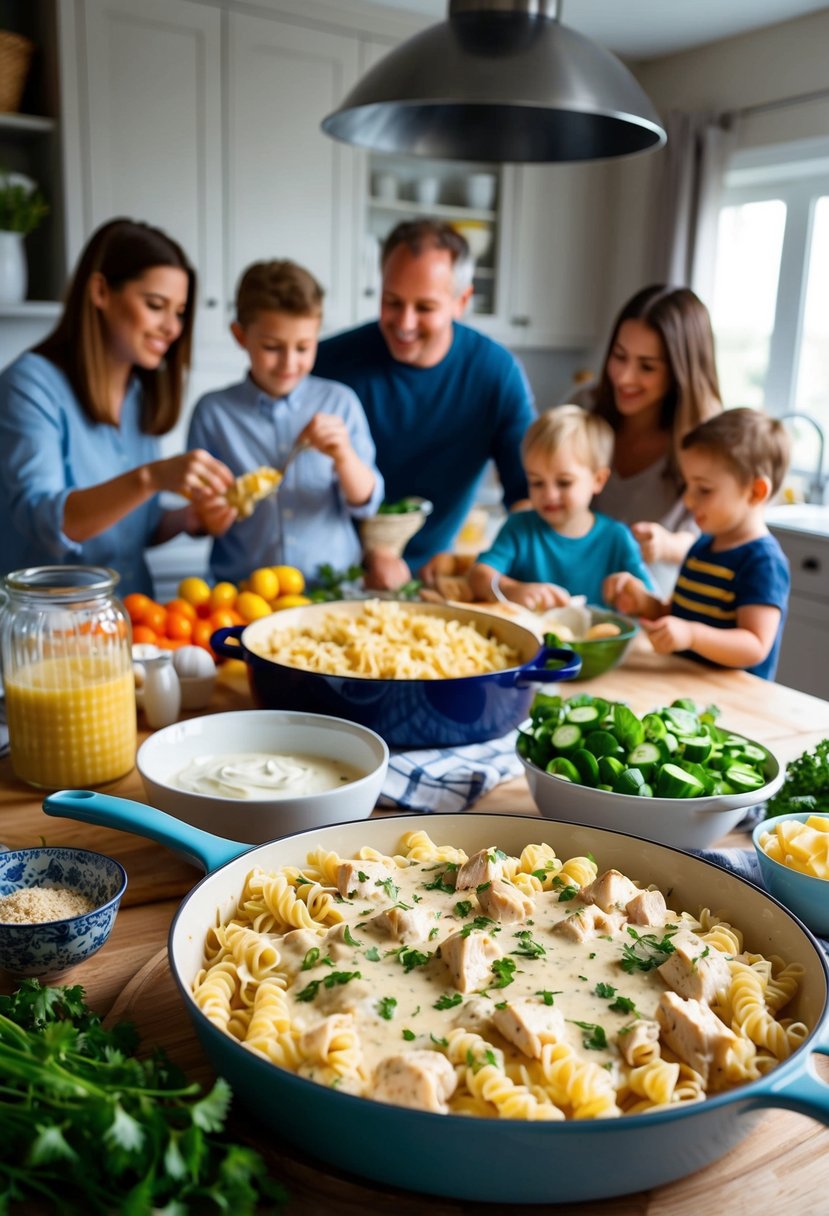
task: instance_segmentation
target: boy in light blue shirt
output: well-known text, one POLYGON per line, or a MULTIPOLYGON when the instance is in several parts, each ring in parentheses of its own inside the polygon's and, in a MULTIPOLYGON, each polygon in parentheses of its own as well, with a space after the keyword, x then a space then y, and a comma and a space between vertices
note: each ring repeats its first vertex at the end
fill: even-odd
POLYGON ((508 598, 533 610, 544 610, 566 604, 572 595, 584 595, 590 604, 603 604, 602 581, 614 571, 626 570, 652 588, 652 583, 637 544, 628 526, 590 510, 591 499, 602 489, 609 475, 614 443, 613 430, 604 419, 569 403, 546 411, 528 428, 522 443, 522 455, 533 510, 511 513, 489 549, 479 556, 468 577, 475 599, 493 600, 492 579, 498 575, 500 588, 508 598))
POLYGON ((211 518, 211 529, 226 528, 213 542, 209 568, 214 579, 238 582, 260 566, 293 565, 312 583, 322 562, 341 570, 360 561, 362 550, 354 522, 376 513, 384 495, 384 482, 376 467, 374 446, 362 406, 354 392, 342 384, 310 375, 315 360, 322 312, 323 289, 308 271, 288 260, 255 263, 244 272, 237 291, 236 318, 230 331, 250 358, 250 372, 244 381, 201 397, 194 410, 187 440, 222 460, 236 476, 266 465, 280 470, 297 439, 309 445, 293 459, 277 492, 259 503, 251 516, 241 520, 230 507, 220 509, 221 518, 211 518))

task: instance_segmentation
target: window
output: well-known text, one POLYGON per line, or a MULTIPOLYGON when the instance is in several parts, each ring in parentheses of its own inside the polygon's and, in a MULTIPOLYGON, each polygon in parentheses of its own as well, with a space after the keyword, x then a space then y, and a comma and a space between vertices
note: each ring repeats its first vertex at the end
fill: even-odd
MULTIPOLYGON (((780 148, 747 150, 736 155, 727 174, 720 215, 711 313, 717 342, 718 367, 725 405, 760 407, 775 415, 794 412, 811 414, 829 436, 829 141, 803 141, 780 148)), ((808 422, 792 419, 792 469, 810 479, 817 472, 818 436, 808 422)))

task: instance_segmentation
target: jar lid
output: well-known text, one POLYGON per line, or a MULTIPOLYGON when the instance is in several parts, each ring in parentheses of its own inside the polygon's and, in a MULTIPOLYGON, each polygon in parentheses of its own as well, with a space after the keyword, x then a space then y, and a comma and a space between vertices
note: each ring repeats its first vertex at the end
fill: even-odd
POLYGON ((67 565, 51 565, 25 568, 8 573, 3 580, 6 589, 10 591, 44 595, 57 601, 74 599, 80 597, 98 596, 111 593, 120 577, 116 571, 110 568, 99 566, 67 565))

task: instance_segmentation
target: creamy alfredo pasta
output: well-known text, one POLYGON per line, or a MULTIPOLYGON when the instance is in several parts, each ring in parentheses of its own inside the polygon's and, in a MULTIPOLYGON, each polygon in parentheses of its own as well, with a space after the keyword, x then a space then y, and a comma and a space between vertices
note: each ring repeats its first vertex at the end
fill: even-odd
POLYGON ((403 836, 399 854, 388 858, 366 847, 353 859, 320 849, 310 853, 305 868, 249 872, 234 917, 207 934, 204 964, 194 983, 194 999, 211 1022, 266 1059, 326 1086, 402 1106, 477 1116, 537 1120, 618 1116, 701 1099, 766 1073, 804 1041, 808 1027, 781 1015, 797 991, 802 968, 744 951, 741 932, 703 910, 697 916, 668 909, 660 891, 642 888, 614 869, 600 874, 592 857, 558 858, 548 844, 529 845, 515 858, 492 846, 470 856, 419 831, 403 836))

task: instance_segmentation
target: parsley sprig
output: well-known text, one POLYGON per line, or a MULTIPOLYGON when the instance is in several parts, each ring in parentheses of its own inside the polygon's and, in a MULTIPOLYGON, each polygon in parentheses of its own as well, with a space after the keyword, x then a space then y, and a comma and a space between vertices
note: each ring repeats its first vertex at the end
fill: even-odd
POLYGON ((207 1094, 185 1078, 161 1051, 146 1060, 134 1057, 139 1039, 133 1027, 123 1022, 108 1031, 85 1003, 81 986, 45 988, 36 980, 25 980, 13 995, 0 997, 0 1124, 4 1129, 0 1168, 0 1211, 13 1202, 26 1208, 35 1202, 53 1204, 55 1211, 84 1213, 232 1211, 239 1216, 252 1216, 263 1197, 284 1201, 284 1190, 268 1178, 264 1162, 251 1148, 218 1140, 231 1101, 230 1087, 220 1078, 207 1094))

